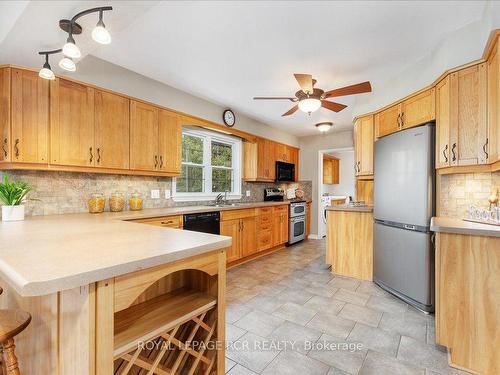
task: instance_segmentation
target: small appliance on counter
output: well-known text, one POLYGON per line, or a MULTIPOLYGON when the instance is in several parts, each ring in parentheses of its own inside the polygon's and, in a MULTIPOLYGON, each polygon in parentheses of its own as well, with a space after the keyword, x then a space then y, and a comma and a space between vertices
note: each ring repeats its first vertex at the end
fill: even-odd
POLYGON ((265 188, 264 191, 264 201, 284 201, 284 191, 280 189, 276 188, 265 188))

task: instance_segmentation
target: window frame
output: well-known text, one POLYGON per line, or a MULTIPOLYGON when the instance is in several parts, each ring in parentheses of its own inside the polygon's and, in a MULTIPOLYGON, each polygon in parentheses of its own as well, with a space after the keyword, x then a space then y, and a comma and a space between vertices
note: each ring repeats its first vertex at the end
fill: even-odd
POLYGON ((203 170, 202 176, 203 180, 203 192, 176 192, 177 182, 177 178, 172 178, 172 199, 175 201, 190 201, 194 200, 201 201, 211 200, 215 199, 219 192, 211 192, 212 188, 212 168, 221 169, 232 170, 232 191, 227 194, 227 199, 241 199, 241 192, 242 178, 241 174, 242 168, 242 140, 236 137, 206 130, 202 130, 187 128, 182 130, 182 135, 194 136, 203 139, 203 164, 198 164, 181 161, 181 171, 183 165, 201 166, 203 170), (232 149, 232 167, 216 166, 212 166, 211 161, 212 141, 225 144, 230 145, 232 149))

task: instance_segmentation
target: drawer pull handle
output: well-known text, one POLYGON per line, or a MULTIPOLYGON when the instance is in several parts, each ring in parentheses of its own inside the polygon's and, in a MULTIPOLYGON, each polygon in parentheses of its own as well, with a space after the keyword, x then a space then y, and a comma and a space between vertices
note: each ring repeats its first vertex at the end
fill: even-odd
POLYGON ((445 159, 445 162, 448 162, 448 158, 446 152, 448 150, 448 146, 447 143, 443 151, 443 155, 445 159))
POLYGON ((14 147, 15 149, 15 157, 18 158, 19 156, 19 145, 20 141, 21 140, 17 139, 16 138, 14 147))
POLYGON ((2 145, 2 149, 4 153, 4 157, 7 158, 7 154, 8 155, 6 147, 7 147, 8 140, 9 139, 5 138, 3 143, 2 145))
POLYGON ((155 162, 154 167, 157 168, 158 164, 158 157, 156 154, 154 157, 155 162))
POLYGON ((159 156, 160 164, 160 168, 164 167, 163 166, 163 159, 162 155, 159 156))
POLYGON ((89 149, 90 157, 89 162, 92 163, 93 161, 94 156, 93 155, 93 149, 91 146, 89 149))
POLYGON ((162 225, 173 224, 174 222, 173 220, 169 220, 167 221, 162 221, 161 223, 162 225))
POLYGON ((452 146, 452 149, 451 150, 453 155, 452 160, 452 161, 456 161, 456 155, 455 150, 457 145, 455 142, 452 146))
POLYGON ((488 142, 488 138, 486 138, 486 141, 484 145, 483 146, 483 152, 485 153, 486 157, 487 160, 489 157, 489 155, 487 151, 488 142))
POLYGON ((97 163, 100 163, 101 159, 101 157, 100 148, 97 148, 97 153, 98 157, 97 159, 97 163))

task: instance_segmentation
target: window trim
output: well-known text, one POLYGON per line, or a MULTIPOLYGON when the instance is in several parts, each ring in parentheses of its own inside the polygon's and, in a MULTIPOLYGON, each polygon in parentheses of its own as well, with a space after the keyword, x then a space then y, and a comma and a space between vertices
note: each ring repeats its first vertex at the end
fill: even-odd
MULTIPOLYGON (((242 178, 241 174, 242 168, 242 139, 227 135, 206 130, 202 130, 186 128, 182 132, 183 135, 187 135, 199 137, 203 138, 203 164, 193 164, 197 166, 203 166, 203 181, 204 192, 176 192, 176 178, 172 178, 172 199, 175 201, 205 201, 214 200, 219 193, 211 193, 212 186, 211 173, 212 169, 211 160, 211 143, 214 141, 226 144, 231 145, 232 149, 232 167, 214 166, 214 168, 225 169, 229 169, 233 171, 233 191, 228 194, 227 198, 232 200, 241 199, 241 192, 242 178)), ((181 169, 183 164, 192 164, 187 163, 181 162, 181 169)))

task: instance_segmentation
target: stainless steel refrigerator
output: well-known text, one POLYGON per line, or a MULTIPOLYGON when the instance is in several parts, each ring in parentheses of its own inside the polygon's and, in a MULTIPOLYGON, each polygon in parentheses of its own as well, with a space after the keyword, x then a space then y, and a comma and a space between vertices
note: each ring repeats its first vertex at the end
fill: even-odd
POLYGON ((382 138, 375 143, 374 172, 374 280, 379 286, 421 310, 428 312, 434 311, 434 249, 430 227, 430 221, 435 212, 434 127, 433 122, 421 126, 404 130, 382 138))

